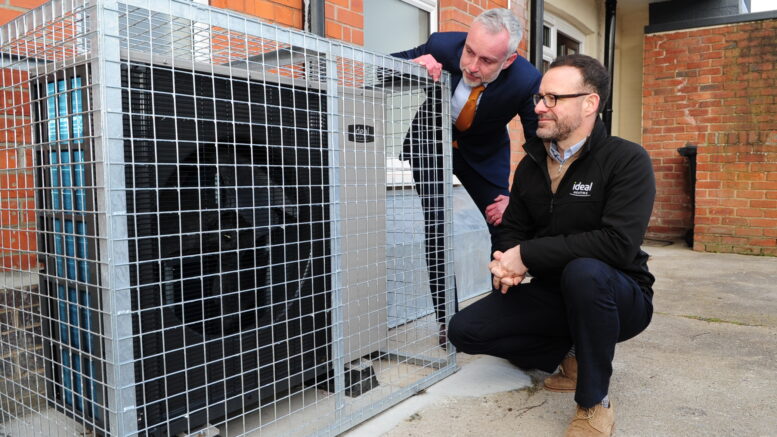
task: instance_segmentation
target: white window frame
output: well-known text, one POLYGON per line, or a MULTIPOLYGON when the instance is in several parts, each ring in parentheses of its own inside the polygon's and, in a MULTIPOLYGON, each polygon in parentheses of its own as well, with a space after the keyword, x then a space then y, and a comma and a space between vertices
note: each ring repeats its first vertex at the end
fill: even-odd
MULTIPOLYGON (((409 187, 413 187, 413 181, 412 170, 408 161, 402 161, 395 157, 387 157, 387 185, 392 188, 409 187)), ((429 25, 429 31, 430 35, 438 30, 438 0, 399 0, 402 2, 418 8, 428 13, 430 18, 429 25)), ((458 181, 454 178, 454 182, 458 181)))
POLYGON ((438 6, 436 0, 399 0, 408 4, 416 7, 429 13, 430 19, 429 26, 430 34, 436 32, 438 28, 438 18, 437 14, 438 6))
POLYGON ((551 13, 546 11, 544 15, 544 25, 550 29, 550 47, 543 46, 543 61, 553 62, 557 55, 557 35, 559 31, 564 34, 574 39, 579 42, 579 53, 584 53, 585 34, 565 20, 551 13))

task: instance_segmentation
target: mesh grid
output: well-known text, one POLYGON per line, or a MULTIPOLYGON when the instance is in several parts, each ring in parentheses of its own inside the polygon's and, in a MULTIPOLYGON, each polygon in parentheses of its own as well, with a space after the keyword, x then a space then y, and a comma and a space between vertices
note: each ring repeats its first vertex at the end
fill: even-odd
POLYGON ((450 147, 447 76, 435 84, 417 65, 187 1, 106 1, 51 1, 0 28, 3 103, 0 165, 0 433, 7 435, 187 435, 337 435, 455 371, 455 354, 437 345, 438 326, 430 293, 430 280, 445 286, 439 304, 452 311, 450 147), (415 152, 403 154, 440 177, 414 177, 409 162, 400 159, 406 138, 415 152), (429 260, 424 247, 431 239, 440 256, 429 260))

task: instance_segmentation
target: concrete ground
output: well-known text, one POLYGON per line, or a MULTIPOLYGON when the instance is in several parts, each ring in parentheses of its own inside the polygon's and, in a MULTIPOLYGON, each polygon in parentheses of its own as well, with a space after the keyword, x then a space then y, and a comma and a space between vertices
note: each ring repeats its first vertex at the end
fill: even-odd
MULTIPOLYGON (((730 436, 777 436, 777 258, 695 252, 678 242, 668 246, 650 245, 644 249, 651 254, 650 269, 656 275, 653 321, 646 331, 617 347, 610 395, 616 409, 616 435, 653 437, 730 436)), ((461 368, 457 373, 346 433, 345 437, 472 436, 562 436, 574 412, 573 395, 547 392, 540 387, 547 374, 539 371, 523 372, 501 359, 459 353, 457 359, 461 368)))

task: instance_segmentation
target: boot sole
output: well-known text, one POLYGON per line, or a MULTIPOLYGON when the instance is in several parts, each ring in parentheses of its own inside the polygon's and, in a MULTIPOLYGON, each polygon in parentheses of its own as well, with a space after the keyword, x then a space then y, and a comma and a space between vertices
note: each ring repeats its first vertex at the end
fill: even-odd
POLYGON ((543 385, 545 390, 553 392, 562 393, 572 393, 576 391, 576 389, 563 389, 550 387, 544 384, 543 385))

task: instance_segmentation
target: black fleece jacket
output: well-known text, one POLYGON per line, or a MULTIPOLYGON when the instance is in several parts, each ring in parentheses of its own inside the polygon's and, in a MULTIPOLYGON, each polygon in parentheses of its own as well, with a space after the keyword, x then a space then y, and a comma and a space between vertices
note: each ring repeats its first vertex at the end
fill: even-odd
POLYGON ((640 249, 652 211, 656 190, 651 160, 646 151, 638 144, 608 135, 602 121, 597 119, 593 131, 581 150, 578 158, 571 164, 554 194, 551 189, 547 168, 547 153, 543 140, 534 137, 523 146, 527 153, 516 169, 509 203, 499 229, 497 247, 503 251, 520 244, 521 257, 533 277, 550 279, 559 277, 566 264, 577 258, 585 257, 598 259, 634 278, 646 293, 651 296, 654 279, 647 266, 648 255, 640 249))

